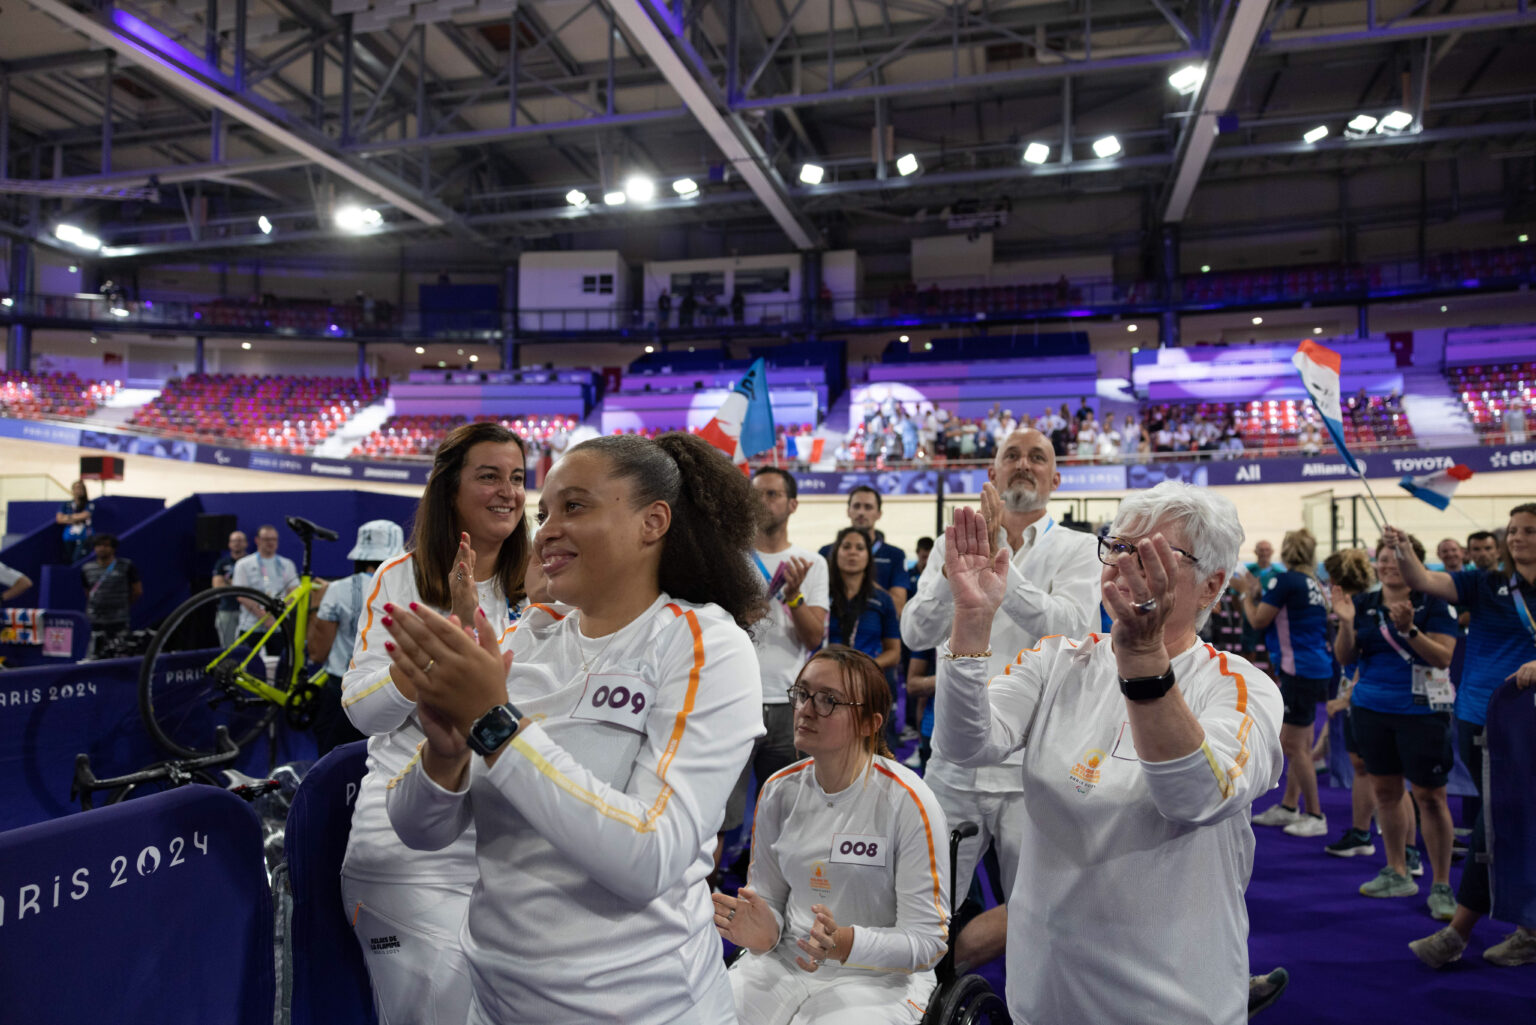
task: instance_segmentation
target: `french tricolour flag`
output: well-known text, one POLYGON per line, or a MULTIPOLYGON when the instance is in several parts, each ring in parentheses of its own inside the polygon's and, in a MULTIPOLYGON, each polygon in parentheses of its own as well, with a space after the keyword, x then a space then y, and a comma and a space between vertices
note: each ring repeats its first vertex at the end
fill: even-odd
POLYGON ((1341 398, 1341 357, 1339 353, 1308 340, 1303 340, 1292 360, 1300 373, 1306 390, 1318 411, 1339 453, 1352 471, 1361 476, 1360 468, 1346 447, 1343 430, 1341 398))
POLYGON ((1430 474, 1419 476, 1405 475, 1400 482, 1400 486, 1411 494, 1440 510, 1447 509, 1457 485, 1471 477, 1474 472, 1464 465, 1458 464, 1430 474))
POLYGON ((748 458, 775 447, 775 432, 764 361, 759 357, 728 395, 715 416, 699 433, 702 438, 722 451, 746 473, 748 458))

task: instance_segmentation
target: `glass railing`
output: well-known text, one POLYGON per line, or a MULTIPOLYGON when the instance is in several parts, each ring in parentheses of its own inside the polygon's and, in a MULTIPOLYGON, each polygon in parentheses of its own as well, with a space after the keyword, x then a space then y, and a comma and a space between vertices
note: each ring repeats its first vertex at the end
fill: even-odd
POLYGON ((1166 308, 1340 302, 1417 293, 1516 287, 1536 282, 1536 247, 1526 246, 1367 265, 1215 271, 1181 276, 1169 291, 1160 283, 1087 279, 946 288, 902 286, 881 294, 831 293, 806 306, 798 297, 747 297, 736 305, 723 296, 621 307, 614 304, 556 307, 525 305, 516 312, 492 309, 447 311, 361 299, 334 302, 298 299, 258 301, 131 298, 121 295, 0 295, 0 321, 16 315, 80 322, 174 328, 194 333, 228 332, 345 338, 437 338, 491 342, 508 335, 650 333, 752 333, 804 327, 808 318, 828 326, 925 324, 955 327, 992 320, 1066 320, 1123 312, 1151 313, 1166 308))

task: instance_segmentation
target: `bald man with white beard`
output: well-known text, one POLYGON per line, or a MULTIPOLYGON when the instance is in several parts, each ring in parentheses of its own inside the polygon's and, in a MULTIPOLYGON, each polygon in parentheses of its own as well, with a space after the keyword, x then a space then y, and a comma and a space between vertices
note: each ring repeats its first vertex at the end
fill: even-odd
MULTIPOLYGON (((1008 590, 992 627, 988 677, 1000 674, 1026 649, 1034 647, 1042 637, 1061 634, 1077 639, 1099 629, 1100 571, 1095 536, 1059 526, 1046 512, 1050 496, 1061 481, 1051 443, 1039 430, 1023 429, 1006 436, 989 470, 981 504, 995 543, 1011 550, 1008 590)), ((961 768, 936 746, 924 776, 952 824, 969 819, 980 826, 979 834, 962 842, 956 861, 955 905, 963 900, 976 865, 990 843, 996 846, 1002 871, 1002 890, 1010 891, 1017 866, 1022 817, 1022 754, 1016 753, 1000 764, 978 768, 961 768)), ((937 647, 949 634, 954 614, 953 599, 944 570, 945 539, 940 536, 901 619, 902 638, 913 651, 937 647)))

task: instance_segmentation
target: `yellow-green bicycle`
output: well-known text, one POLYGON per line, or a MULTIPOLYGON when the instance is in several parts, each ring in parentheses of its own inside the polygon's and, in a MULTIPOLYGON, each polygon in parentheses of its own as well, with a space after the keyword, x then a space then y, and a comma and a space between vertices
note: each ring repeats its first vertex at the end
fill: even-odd
POLYGON ((215 753, 217 726, 227 726, 229 737, 242 748, 263 732, 281 709, 289 726, 302 729, 312 722, 316 701, 328 676, 323 667, 306 667, 305 643, 315 582, 310 571, 313 539, 335 541, 338 533, 292 515, 284 521, 304 542, 303 564, 298 585, 282 599, 245 587, 212 588, 195 595, 172 612, 158 629, 140 667, 139 708, 147 730, 160 746, 176 757, 194 758, 215 753), (265 615, 225 644, 218 635, 218 612, 238 609, 241 598, 261 609, 265 615))

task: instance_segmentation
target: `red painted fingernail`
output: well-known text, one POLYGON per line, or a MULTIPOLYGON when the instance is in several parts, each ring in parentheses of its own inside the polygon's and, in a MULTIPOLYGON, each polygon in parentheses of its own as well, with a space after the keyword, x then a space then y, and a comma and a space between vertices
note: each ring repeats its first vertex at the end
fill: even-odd
POLYGON ((477 615, 482 619, 486 618, 483 609, 477 609, 477 615))
POLYGON ((384 608, 387 612, 394 612, 394 606, 390 603, 385 603, 384 608))
POLYGON ((417 611, 418 607, 417 603, 411 602, 409 605, 410 610, 414 612, 417 611))
POLYGON ((396 649, 392 642, 386 641, 384 645, 387 651, 393 652, 396 649))
POLYGON ((389 616, 385 616, 382 621, 384 626, 388 627, 393 625, 393 619, 389 616))

